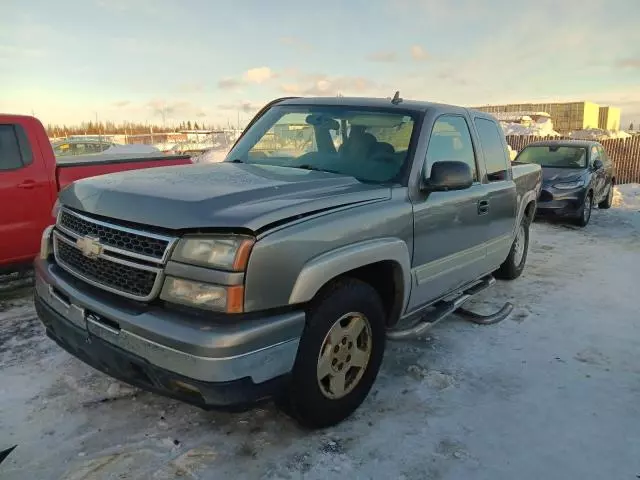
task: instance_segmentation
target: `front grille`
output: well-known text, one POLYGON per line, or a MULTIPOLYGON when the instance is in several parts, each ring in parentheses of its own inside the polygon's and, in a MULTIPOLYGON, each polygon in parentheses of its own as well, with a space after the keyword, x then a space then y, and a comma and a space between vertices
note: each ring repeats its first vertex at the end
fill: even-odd
POLYGON ((154 293, 156 283, 158 279, 159 271, 146 270, 110 260, 104 257, 92 258, 85 257, 78 248, 64 240, 59 235, 54 238, 54 247, 57 262, 73 274, 89 282, 117 293, 121 292, 138 299, 149 299, 154 293))
POLYGON ((163 275, 163 268, 176 239, 171 237, 110 223, 71 211, 64 208, 59 214, 54 236, 54 252, 57 263, 71 274, 83 281, 104 290, 139 301, 150 301, 156 297, 161 286, 163 275))
POLYGON ((135 232, 123 227, 119 228, 115 226, 111 226, 96 220, 63 210, 59 216, 58 225, 64 230, 73 235, 78 237, 89 236, 99 238, 102 245, 113 247, 129 253, 133 253, 142 256, 149 257, 152 259, 163 259, 170 243, 169 239, 142 232, 135 232))

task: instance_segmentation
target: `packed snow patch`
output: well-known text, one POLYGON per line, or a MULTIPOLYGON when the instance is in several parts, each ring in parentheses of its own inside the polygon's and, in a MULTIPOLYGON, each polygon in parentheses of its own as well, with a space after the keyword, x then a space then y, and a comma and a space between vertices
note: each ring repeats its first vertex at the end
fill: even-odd
POLYGON ((629 210, 636 210, 640 213, 640 184, 636 183, 626 184, 616 186, 614 190, 613 201, 612 203, 614 207, 629 210))

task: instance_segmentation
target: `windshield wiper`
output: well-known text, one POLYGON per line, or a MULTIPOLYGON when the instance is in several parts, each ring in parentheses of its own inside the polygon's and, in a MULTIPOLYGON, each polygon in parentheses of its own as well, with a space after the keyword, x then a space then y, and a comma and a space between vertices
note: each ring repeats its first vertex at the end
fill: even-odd
POLYGON ((316 167, 308 164, 303 164, 305 165, 294 166, 293 168, 305 169, 308 170, 324 172, 335 174, 344 175, 343 173, 333 170, 316 167))

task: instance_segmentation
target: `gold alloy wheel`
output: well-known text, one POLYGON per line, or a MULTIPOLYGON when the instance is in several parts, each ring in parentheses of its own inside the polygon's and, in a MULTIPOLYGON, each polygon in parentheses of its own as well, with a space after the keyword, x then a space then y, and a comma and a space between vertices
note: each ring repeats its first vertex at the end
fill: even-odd
POLYGON ((317 382, 324 396, 331 399, 338 399, 347 395, 357 386, 363 375, 370 359, 372 347, 372 336, 370 322, 363 314, 351 312, 344 315, 334 323, 324 339, 317 363, 317 382))

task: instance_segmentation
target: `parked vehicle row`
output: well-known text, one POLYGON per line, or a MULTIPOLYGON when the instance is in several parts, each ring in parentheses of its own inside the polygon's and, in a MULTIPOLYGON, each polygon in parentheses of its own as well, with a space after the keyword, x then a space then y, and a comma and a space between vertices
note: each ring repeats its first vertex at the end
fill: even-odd
POLYGON ((582 228, 589 223, 594 205, 602 209, 611 208, 616 177, 614 164, 608 157, 602 145, 596 141, 551 140, 531 143, 521 150, 513 162, 517 164, 536 164, 541 166, 543 171, 543 183, 538 203, 537 214, 542 216, 569 218, 582 228))
MULTIPOLYGON (((56 159, 42 123, 34 117, 0 114, 0 206, 0 273, 12 271, 31 265, 40 248, 41 235, 44 228, 55 221, 51 213, 59 191, 74 181, 83 178, 115 172, 192 163, 188 156, 162 155, 148 155, 130 156, 126 155, 78 156, 68 159, 56 159)), ((99 199, 94 197, 93 202, 99 203, 99 199)))
POLYGON ((332 98, 291 98, 274 100, 257 114, 222 163, 172 167, 106 175, 75 181, 60 193, 55 224, 44 231, 36 269, 35 306, 49 336, 67 351, 97 369, 132 385, 206 408, 242 408, 270 398, 302 424, 313 428, 334 425, 352 414, 366 398, 378 374, 387 340, 418 336, 455 311, 477 324, 502 321, 513 307, 508 304, 493 315, 483 316, 461 309, 469 298, 494 283, 494 276, 515 280, 526 264, 530 226, 543 180, 539 164, 511 164, 501 128, 492 116, 463 107, 392 99, 332 98), (312 136, 303 146, 289 140, 290 125, 311 128, 312 136))

